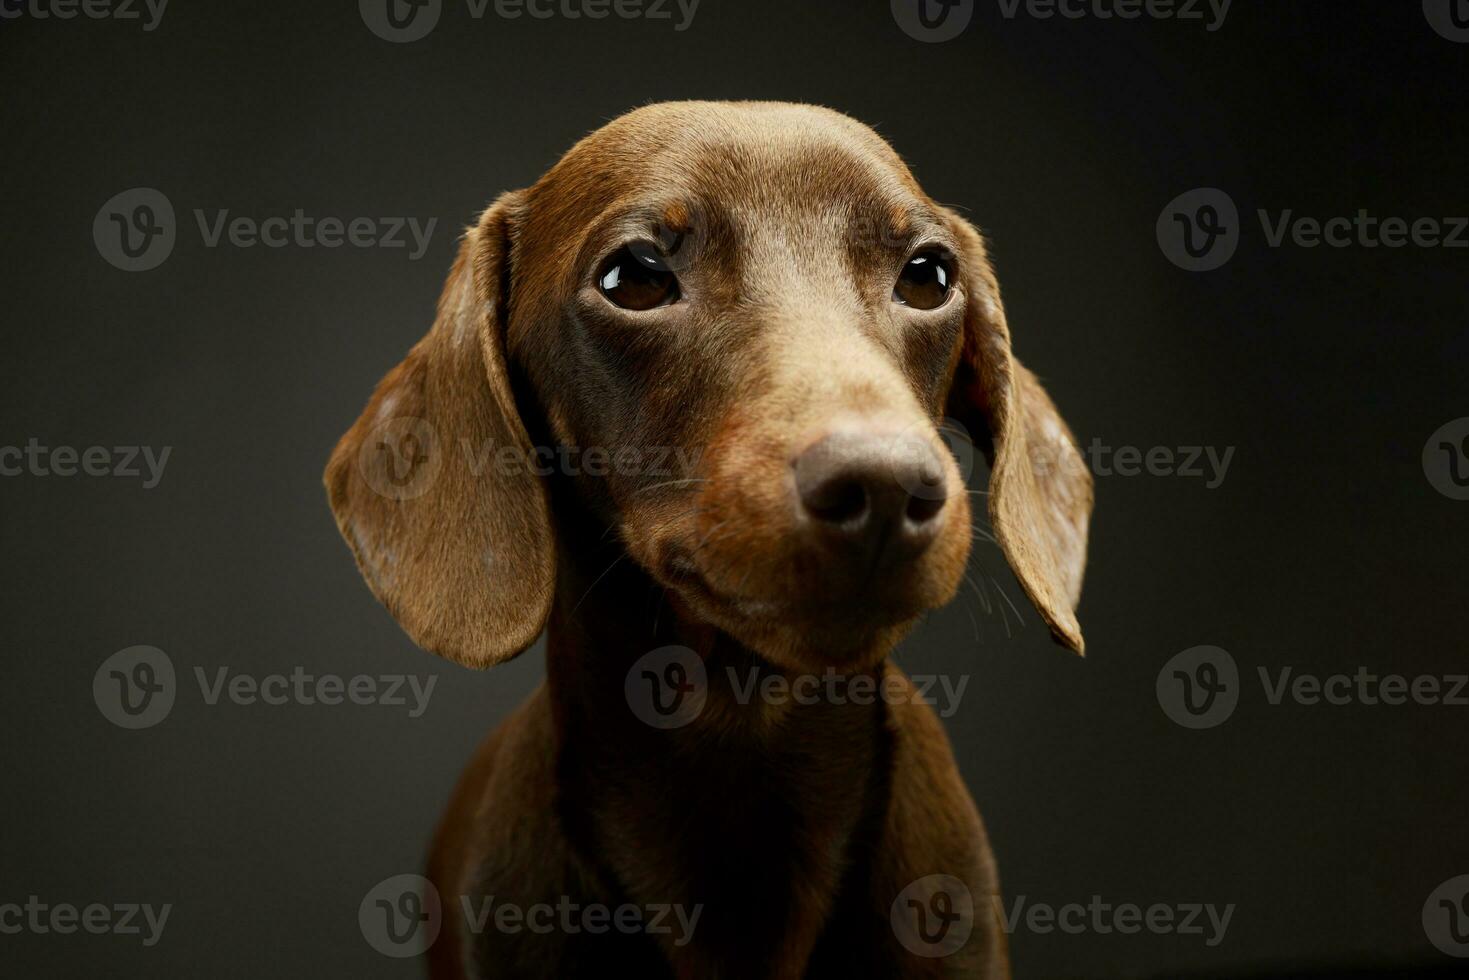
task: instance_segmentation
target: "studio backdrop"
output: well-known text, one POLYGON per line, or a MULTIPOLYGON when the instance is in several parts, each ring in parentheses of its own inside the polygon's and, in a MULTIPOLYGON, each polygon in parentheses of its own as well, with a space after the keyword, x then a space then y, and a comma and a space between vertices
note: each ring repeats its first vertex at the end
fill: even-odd
MULTIPOLYGON (((1039 376, 1074 432, 1097 489, 1083 597, 1084 659, 1057 647, 995 545, 977 541, 960 595, 906 638, 894 659, 926 687, 994 844, 1016 977, 1296 976, 1319 970, 1448 971, 1469 957, 1469 692, 1464 621, 1469 533, 1469 223, 1463 93, 1469 78, 1469 12, 1461 0, 1334 3, 1191 0, 892 0, 447 0, 296 4, 0 0, 0 194, 5 374, 0 390, 0 610, 6 657, 0 692, 0 974, 19 977, 408 977, 423 971, 369 921, 383 883, 421 872, 436 819, 477 743, 544 679, 543 644, 495 670, 472 672, 416 648, 366 588, 328 508, 321 473, 376 383, 426 331, 464 229, 502 192, 529 186, 579 138, 632 108, 668 99, 777 100, 824 104, 872 126, 898 150, 928 192, 984 230, 1003 289, 1017 355, 1039 376)), ((989 474, 981 453, 968 484, 983 492, 989 474)))

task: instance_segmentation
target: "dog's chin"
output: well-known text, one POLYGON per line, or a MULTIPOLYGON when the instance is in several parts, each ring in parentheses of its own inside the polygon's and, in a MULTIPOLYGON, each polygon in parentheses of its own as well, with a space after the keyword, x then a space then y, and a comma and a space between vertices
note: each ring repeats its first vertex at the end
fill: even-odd
POLYGON ((882 662, 922 614, 947 602, 954 591, 932 597, 913 583, 895 582, 871 593, 847 597, 787 595, 773 597, 720 590, 692 566, 682 566, 660 577, 697 621, 713 625, 775 665, 789 671, 817 673, 834 670, 844 673, 869 669, 882 662))
POLYGON ((797 673, 821 674, 829 670, 846 673, 872 669, 891 653, 901 639, 917 620, 916 616, 897 622, 860 625, 815 621, 778 626, 771 629, 764 624, 738 624, 727 629, 737 640, 780 668, 797 673))

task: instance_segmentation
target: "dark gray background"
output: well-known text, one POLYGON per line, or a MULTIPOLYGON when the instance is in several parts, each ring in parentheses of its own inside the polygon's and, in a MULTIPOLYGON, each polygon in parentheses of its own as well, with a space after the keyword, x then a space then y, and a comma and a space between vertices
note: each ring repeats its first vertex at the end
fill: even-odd
MULTIPOLYGON (((580 135, 632 106, 665 98, 769 98, 827 103, 880 128, 936 198, 965 207, 992 238, 1020 354, 1044 379, 1080 439, 1112 445, 1237 447, 1223 486, 1178 477, 1101 477, 1082 616, 1090 653, 1083 661, 1052 647, 1029 607, 1013 637, 968 594, 917 632, 899 655, 909 670, 970 675, 961 710, 947 722, 963 772, 988 822, 1008 893, 1036 902, 1238 903, 1225 941, 1211 950, 1199 936, 1014 935, 1017 977, 1239 974, 1335 963, 1453 964, 1429 945, 1419 915, 1432 889, 1468 869, 1465 708, 1268 705, 1254 670, 1463 672, 1467 504, 1435 492, 1419 462, 1428 435, 1469 411, 1466 251, 1267 248, 1254 211, 1417 218, 1468 214, 1463 106, 1469 51, 1430 30, 1418 3, 1236 2, 1222 31, 1183 22, 1007 19, 987 0, 957 40, 923 45, 899 30, 886 1, 705 0, 687 32, 664 21, 474 20, 453 0, 427 40, 391 45, 367 31, 354 4, 217 3, 171 6, 155 32, 117 21, 0 20, 0 140, 5 348, 0 444, 173 446, 161 486, 107 477, 0 479, 6 677, 0 695, 5 814, 0 840, 0 901, 174 903, 162 943, 143 950, 135 937, 0 935, 0 972, 20 976, 413 976, 417 966, 377 955, 358 932, 357 902, 382 877, 417 870, 440 806, 476 741, 530 691, 542 673, 540 648, 489 674, 470 674, 416 650, 370 597, 335 530, 318 483, 327 455, 381 376, 425 330, 460 227, 500 190, 528 185, 580 135), (402 250, 203 247, 192 209, 238 214, 439 217, 429 254, 412 263, 402 250), (417 720, 392 707, 205 705, 192 670, 439 675, 430 710, 417 720), (1226 189, 1244 214, 1245 236, 1232 263, 1207 275, 1177 270, 1158 249, 1154 223, 1170 199, 1199 185, 1226 189), (180 672, 179 703, 161 726, 131 733, 105 721, 90 696, 93 673, 109 654, 137 643, 165 649, 180 672), (179 245, 158 270, 130 275, 105 263, 92 243, 92 219, 107 198, 135 185, 159 188, 179 212, 179 245), (1240 708, 1221 728, 1185 731, 1159 709, 1154 677, 1173 654, 1206 642, 1231 651, 1245 676, 1240 708)), ((975 563, 1019 595, 992 549, 975 563)))

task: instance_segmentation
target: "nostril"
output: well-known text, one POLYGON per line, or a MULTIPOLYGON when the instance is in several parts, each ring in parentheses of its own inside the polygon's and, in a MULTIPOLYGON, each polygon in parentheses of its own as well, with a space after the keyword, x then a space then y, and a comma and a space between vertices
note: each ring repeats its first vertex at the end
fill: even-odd
POLYGON ((924 524, 936 517, 943 508, 946 501, 944 497, 936 492, 928 494, 916 494, 910 497, 906 510, 906 516, 913 524, 924 524))
POLYGON ((882 548, 888 540, 920 543, 932 538, 948 495, 947 472, 935 451, 923 440, 885 431, 835 431, 804 450, 792 460, 797 500, 802 512, 827 534, 882 548))
POLYGON ((841 474, 802 488, 802 502, 806 510, 816 519, 833 524, 857 523, 868 511, 868 494, 862 482, 849 474, 841 474))
POLYGON ((947 498, 947 489, 944 471, 932 452, 925 447, 922 459, 911 460, 901 481, 909 496, 905 506, 905 515, 911 523, 921 525, 936 517, 942 510, 947 498))

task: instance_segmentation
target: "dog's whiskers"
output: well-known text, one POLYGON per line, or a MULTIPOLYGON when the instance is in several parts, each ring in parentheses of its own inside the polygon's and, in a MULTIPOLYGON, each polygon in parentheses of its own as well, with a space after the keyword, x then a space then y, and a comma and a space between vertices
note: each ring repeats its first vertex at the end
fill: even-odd
POLYGON ((747 567, 745 572, 741 579, 740 584, 735 591, 736 595, 742 594, 747 583, 750 575, 754 570, 756 563, 753 554, 747 563, 747 567))
POLYGON ((704 536, 700 541, 689 553, 690 557, 715 540, 717 540, 716 532, 730 522, 728 519, 715 525, 706 532, 704 536))
POLYGON ((675 480, 665 481, 637 489, 634 494, 641 494, 667 487, 709 482, 708 478, 687 478, 675 480))
POLYGON ((967 606, 963 606, 964 610, 971 623, 976 643, 980 642, 980 631, 977 619, 974 616, 972 611, 967 606))
MULTIPOLYGON (((990 580, 1015 615, 1019 625, 1024 627, 1024 620, 1019 610, 1000 584, 991 575, 990 580)), ((1009 635, 1008 626, 1008 620, 1006 620, 1007 628, 1007 636, 1009 635)))
POLYGON ((623 552, 616 557, 588 588, 572 609, 570 613, 574 614, 590 594, 597 584, 601 582, 623 558, 627 557, 627 553, 623 552))
POLYGON ((966 581, 979 599, 982 609, 988 616, 992 611, 992 606, 987 596, 983 590, 966 571, 963 576, 966 581))

